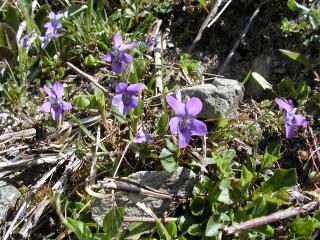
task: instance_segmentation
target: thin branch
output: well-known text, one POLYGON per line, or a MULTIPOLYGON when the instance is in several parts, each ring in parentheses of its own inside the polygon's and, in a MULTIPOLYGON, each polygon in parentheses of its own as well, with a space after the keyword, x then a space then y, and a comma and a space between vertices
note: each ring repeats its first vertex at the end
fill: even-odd
POLYGON ((98 83, 98 80, 92 76, 84 72, 69 62, 65 63, 78 75, 81 77, 82 77, 88 80, 94 85, 109 95, 111 93, 108 90, 98 83))
POLYGON ((230 4, 232 1, 233 0, 229 0, 224 6, 214 19, 209 23, 207 27, 209 28, 211 27, 213 23, 215 23, 227 8, 230 4))
MULTIPOLYGON (((152 217, 136 217, 128 216, 124 216, 123 219, 123 221, 128 222, 156 222, 156 219, 152 217)), ((165 217, 163 218, 159 218, 164 222, 174 222, 178 221, 178 218, 169 217, 165 217)))
POLYGON ((44 157, 32 160, 21 160, 13 162, 12 161, 4 162, 0 162, 0 172, 19 168, 23 168, 45 164, 50 164, 54 163, 58 161, 58 158, 55 156, 47 156, 49 157, 44 157))
POLYGON ((292 207, 285 210, 279 211, 275 213, 265 216, 256 218, 233 226, 227 227, 223 229, 226 235, 231 235, 241 231, 249 230, 250 229, 264 225, 277 221, 292 217, 293 217, 302 213, 306 213, 318 209, 320 204, 317 200, 317 202, 312 202, 300 207, 292 207))
POLYGON ((0 144, 2 144, 10 140, 15 140, 25 138, 29 138, 33 137, 36 133, 36 129, 34 128, 30 128, 32 129, 27 129, 15 132, 3 134, 4 135, 0 135, 0 144))
POLYGON ((211 19, 215 16, 217 12, 219 7, 220 7, 222 0, 216 0, 214 5, 206 18, 202 24, 198 32, 197 36, 196 36, 188 50, 188 52, 192 52, 192 51, 196 45, 200 40, 202 36, 202 34, 205 29, 209 23, 211 19))
POLYGON ((67 156, 65 157, 64 157, 51 169, 36 183, 36 185, 31 188, 31 190, 26 198, 26 199, 16 214, 13 220, 10 224, 9 228, 7 230, 4 235, 3 240, 7 240, 9 238, 13 231, 14 227, 17 222, 25 213, 27 209, 30 204, 33 197, 38 190, 38 189, 42 187, 45 182, 49 179, 58 168, 60 166, 67 160, 67 156))
POLYGON ((225 69, 231 60, 233 56, 235 51, 236 51, 239 46, 240 43, 242 39, 244 39, 250 28, 254 20, 258 14, 260 10, 262 3, 261 3, 252 15, 249 21, 244 29, 241 34, 239 38, 236 42, 231 50, 228 55, 222 66, 218 72, 218 75, 222 75, 224 73, 225 69))

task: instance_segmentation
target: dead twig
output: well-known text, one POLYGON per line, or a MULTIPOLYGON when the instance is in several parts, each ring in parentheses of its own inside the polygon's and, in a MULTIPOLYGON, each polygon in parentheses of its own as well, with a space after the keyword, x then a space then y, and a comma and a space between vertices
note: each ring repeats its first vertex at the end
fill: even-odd
POLYGON ((92 76, 84 72, 69 62, 65 63, 70 67, 72 71, 73 71, 79 76, 88 80, 94 85, 109 95, 110 95, 110 92, 108 90, 98 83, 98 80, 92 76))
POLYGON ((3 134, 4 135, 0 135, 0 144, 2 144, 8 141, 13 140, 21 139, 26 138, 32 138, 36 133, 36 129, 34 128, 30 128, 32 129, 27 129, 15 132, 3 134))
POLYGON ((49 157, 44 157, 32 160, 23 160, 12 162, 11 161, 5 162, 0 162, 0 172, 19 168, 23 168, 45 164, 51 164, 57 162, 58 160, 57 156, 47 156, 49 157))
POLYGON ((27 196, 26 199, 16 214, 13 220, 10 224, 9 228, 7 230, 4 235, 3 240, 7 240, 10 236, 11 235, 18 220, 22 218, 31 202, 32 199, 35 194, 38 190, 38 189, 42 187, 43 185, 63 163, 67 160, 68 156, 63 156, 60 161, 43 176, 31 189, 31 190, 27 196))
MULTIPOLYGON (((152 217, 136 217, 128 216, 124 216, 123 219, 123 221, 128 222, 156 222, 156 219, 152 217)), ((174 222, 178 221, 178 218, 169 217, 165 217, 163 218, 159 218, 164 222, 174 222)))
POLYGON ((242 39, 244 39, 250 28, 254 20, 257 16, 263 3, 260 3, 256 10, 255 11, 252 15, 249 21, 242 32, 239 38, 236 42, 231 50, 228 55, 226 59, 221 67, 218 72, 218 75, 223 75, 225 69, 231 60, 233 56, 235 51, 236 51, 239 46, 242 39))
POLYGON ((135 182, 128 179, 118 178, 110 178, 105 181, 98 181, 96 187, 100 187, 107 188, 112 190, 123 191, 134 193, 159 199, 178 200, 182 202, 188 201, 187 200, 187 198, 183 196, 178 196, 174 195, 154 189, 140 184, 135 182))
POLYGON ((206 18, 202 24, 198 32, 197 36, 196 36, 188 50, 188 52, 192 52, 192 51, 196 45, 200 40, 202 36, 202 34, 205 29, 208 25, 211 20, 216 14, 221 4, 222 0, 216 0, 214 4, 214 5, 206 18))
POLYGON ((207 27, 210 28, 213 24, 214 23, 215 23, 227 8, 230 4, 232 1, 233 0, 229 0, 224 6, 221 10, 216 16, 208 25, 207 27))
POLYGON ((288 218, 293 217, 302 213, 306 213, 312 211, 313 211, 319 208, 319 203, 317 200, 316 202, 312 202, 300 207, 292 207, 285 210, 279 211, 275 213, 265 216, 256 218, 233 226, 223 228, 223 232, 227 235, 231 235, 241 231, 249 230, 249 229, 257 227, 288 218))

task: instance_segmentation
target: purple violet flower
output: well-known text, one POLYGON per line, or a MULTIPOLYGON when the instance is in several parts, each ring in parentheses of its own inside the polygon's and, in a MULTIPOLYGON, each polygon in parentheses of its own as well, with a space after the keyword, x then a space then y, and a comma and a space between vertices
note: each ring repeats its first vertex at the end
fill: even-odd
POLYGON ((116 85, 116 91, 117 95, 114 96, 112 100, 112 105, 117 106, 118 106, 119 111, 122 115, 126 114, 129 108, 136 108, 138 104, 138 96, 134 96, 143 89, 145 85, 142 83, 133 84, 129 86, 125 83, 121 82, 116 85))
POLYGON ((23 37, 21 38, 20 43, 22 46, 23 47, 27 50, 25 51, 28 52, 31 46, 35 39, 34 37, 33 39, 33 36, 35 32, 35 30, 32 30, 32 31, 28 33, 23 37))
POLYGON ((179 148, 185 148, 189 143, 192 135, 203 136, 207 134, 207 127, 205 123, 201 121, 194 118, 194 117, 201 112, 202 108, 202 101, 198 98, 194 97, 186 101, 185 103, 178 100, 175 97, 167 95, 166 98, 167 103, 170 105, 175 112, 176 116, 170 119, 169 125, 171 133, 179 135, 179 148))
POLYGON ((295 114, 296 108, 294 108, 292 100, 288 100, 276 98, 275 101, 278 105, 281 111, 283 112, 285 120, 286 136, 286 138, 290 138, 293 137, 295 130, 297 126, 303 126, 307 125, 307 120, 303 117, 295 114))
POLYGON ((142 130, 143 129, 139 129, 137 136, 133 139, 133 142, 139 144, 145 143, 149 144, 153 144, 154 142, 153 138, 151 134, 147 132, 142 130))
POLYGON ((125 64, 131 64, 133 57, 129 54, 125 52, 125 50, 130 49, 136 46, 137 42, 133 42, 129 44, 127 44, 123 43, 123 39, 122 39, 121 35, 115 34, 113 37, 113 41, 112 52, 102 56, 101 59, 108 62, 111 62, 111 67, 113 71, 117 74, 119 74, 123 69, 125 64))
POLYGON ((41 36, 39 37, 42 42, 41 47, 42 49, 46 48, 52 38, 56 38, 61 36, 63 34, 58 33, 58 30, 62 28, 62 25, 59 20, 65 16, 65 13, 61 13, 55 14, 54 12, 50 12, 48 18, 49 16, 49 21, 43 26, 47 29, 45 35, 46 36, 41 36))
POLYGON ((64 94, 64 89, 63 85, 59 82, 55 82, 52 90, 50 89, 46 86, 44 86, 44 90, 47 94, 49 97, 49 101, 45 103, 41 106, 42 111, 47 112, 51 112, 52 116, 52 118, 59 123, 62 117, 62 112, 68 110, 72 109, 72 105, 69 103, 62 100, 62 98, 64 94))

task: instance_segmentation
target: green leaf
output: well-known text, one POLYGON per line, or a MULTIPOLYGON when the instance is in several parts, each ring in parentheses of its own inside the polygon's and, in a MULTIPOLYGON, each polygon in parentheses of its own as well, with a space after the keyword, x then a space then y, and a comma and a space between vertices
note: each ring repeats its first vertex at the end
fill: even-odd
POLYGON ((168 222, 165 226, 165 227, 167 230, 167 231, 171 237, 174 237, 172 238, 176 237, 177 233, 177 227, 175 222, 168 222))
POLYGON ((92 234, 89 227, 83 222, 81 221, 77 221, 69 217, 68 217, 64 219, 64 223, 67 227, 69 229, 74 233, 79 240, 86 240, 92 237, 92 234))
POLYGON ((206 226, 205 235, 207 237, 211 237, 215 236, 219 233, 219 229, 224 225, 220 223, 215 220, 214 216, 211 216, 208 221, 206 226))
POLYGON ((261 226, 253 229, 252 230, 263 234, 269 236, 273 236, 274 234, 274 229, 269 225, 263 225, 265 226, 261 226))
POLYGON ((213 155, 214 161, 215 161, 218 168, 218 170, 222 178, 225 178, 231 175, 233 172, 231 163, 236 154, 235 150, 234 149, 230 149, 223 152, 221 156, 219 153, 213 153, 213 155))
POLYGON ((31 15, 32 5, 31 6, 32 2, 33 1, 27 0, 22 0, 17 2, 21 4, 20 5, 22 9, 25 16, 25 17, 29 17, 31 15))
POLYGON ((252 72, 252 74, 251 74, 254 80, 255 79, 265 91, 267 89, 272 89, 272 85, 262 76, 260 74, 256 72, 252 72))
POLYGON ((283 201, 284 197, 283 192, 279 190, 284 190, 290 187, 291 187, 295 186, 297 182, 297 178, 296 169, 279 169, 275 170, 274 175, 268 180, 262 183, 260 187, 254 192, 254 199, 258 198, 262 194, 264 194, 266 201, 272 200, 271 195, 271 193, 273 197, 278 197, 276 198, 280 200, 278 201, 283 201), (275 195, 277 194, 277 191, 279 195, 275 195))
POLYGON ((312 67, 311 63, 304 57, 299 53, 294 52, 282 49, 279 49, 280 52, 291 59, 300 63, 307 67, 312 67))
POLYGON ((267 168, 272 166, 276 161, 280 159, 281 155, 280 152, 281 148, 281 144, 282 144, 281 140, 278 140, 268 145, 265 151, 262 161, 262 168, 267 168))
POLYGON ((202 224, 192 224, 188 229, 188 233, 192 236, 202 236, 204 231, 202 224))
POLYGON ((300 14, 307 14, 310 10, 310 9, 298 3, 294 0, 288 0, 287 5, 291 10, 299 13, 300 14))
POLYGON ((191 208, 191 213, 196 216, 200 216, 204 213, 206 200, 203 198, 199 196, 194 196, 191 200, 189 204, 190 210, 191 208))
POLYGON ((19 24, 19 14, 18 10, 10 5, 6 8, 5 20, 5 24, 6 23, 16 32, 18 30, 19 24))
POLYGON ((255 206, 252 213, 252 217, 254 218, 262 216, 266 214, 268 209, 267 208, 267 204, 264 198, 264 197, 260 196, 262 197, 257 198, 254 203, 254 207, 255 206))
POLYGON ((157 124, 157 128, 156 133, 158 136, 162 136, 166 134, 168 130, 169 115, 165 112, 164 112, 159 119, 157 124))
POLYGON ((241 185, 242 192, 246 190, 250 185, 253 178, 253 174, 244 166, 242 166, 241 172, 240 187, 241 185))
POLYGON ((86 95, 79 95, 78 97, 77 95, 73 101, 73 104, 75 107, 83 109, 89 106, 90 105, 90 101, 86 95))
POLYGON ((160 236, 160 239, 170 240, 172 239, 169 234, 167 230, 159 219, 157 219, 156 224, 157 229, 160 236))
POLYGON ((168 149, 162 149, 162 150, 159 156, 161 163, 164 168, 167 172, 174 172, 178 167, 178 165, 176 161, 176 157, 175 153, 170 152, 168 149))
POLYGON ((81 13, 81 12, 85 11, 88 7, 87 5, 73 4, 68 8, 67 14, 68 18, 76 17, 80 15, 81 13))
POLYGON ((103 223, 103 228, 104 232, 108 235, 108 237, 112 238, 118 235, 120 228, 122 224, 123 218, 125 212, 124 208, 120 207, 119 208, 115 207, 108 212, 104 218, 103 223))
POLYGON ((320 26, 320 10, 312 9, 311 9, 309 17, 310 22, 313 28, 314 29, 318 29, 320 26))
POLYGON ((17 53, 16 35, 16 34, 10 26, 4 23, 0 23, 0 47, 8 47, 13 53, 17 53))
POLYGON ((34 19, 35 24, 37 25, 40 30, 43 29, 44 24, 48 21, 48 15, 51 10, 49 5, 47 4, 43 5, 42 5, 37 12, 37 13, 34 19))
POLYGON ((301 236, 304 236, 311 237, 311 235, 315 230, 315 229, 320 227, 319 225, 320 225, 319 221, 314 218, 312 218, 309 216, 308 216, 304 218, 298 217, 295 219, 291 226, 291 230, 295 233, 301 236))
POLYGON ((245 85, 249 80, 253 71, 253 68, 251 68, 246 75, 242 81, 242 84, 245 85))

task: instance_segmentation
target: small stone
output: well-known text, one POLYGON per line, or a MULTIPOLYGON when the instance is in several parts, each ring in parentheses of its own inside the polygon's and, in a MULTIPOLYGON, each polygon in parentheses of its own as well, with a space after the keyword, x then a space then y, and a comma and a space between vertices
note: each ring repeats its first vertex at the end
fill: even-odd
POLYGON ((15 207, 17 201, 20 196, 20 192, 13 186, 3 181, 0 181, 0 224, 5 220, 8 212, 11 208, 15 207))
POLYGON ((235 80, 220 78, 216 78, 212 84, 205 84, 193 86, 181 89, 182 95, 186 95, 190 97, 196 97, 200 98, 203 104, 202 112, 198 116, 199 118, 210 119, 215 119, 219 116, 219 112, 223 113, 226 118, 231 118, 235 116, 238 107, 243 98, 244 94, 244 89, 243 85, 239 82, 235 80))
MULTIPOLYGON (((128 179, 132 180, 142 185, 164 192, 178 196, 183 197, 191 196, 195 180, 196 174, 190 170, 182 167, 180 167, 173 173, 150 171, 139 171, 128 176, 128 179)), ((146 213, 135 205, 138 201, 144 203, 159 217, 165 216, 176 208, 178 202, 165 199, 159 199, 128 192, 117 191, 115 194, 116 207, 125 207, 125 216, 140 217, 150 217, 146 213)), ((111 198, 105 198, 101 199, 97 198, 93 200, 91 207, 92 218, 100 225, 102 225, 104 216, 109 212, 113 205, 111 198)))

